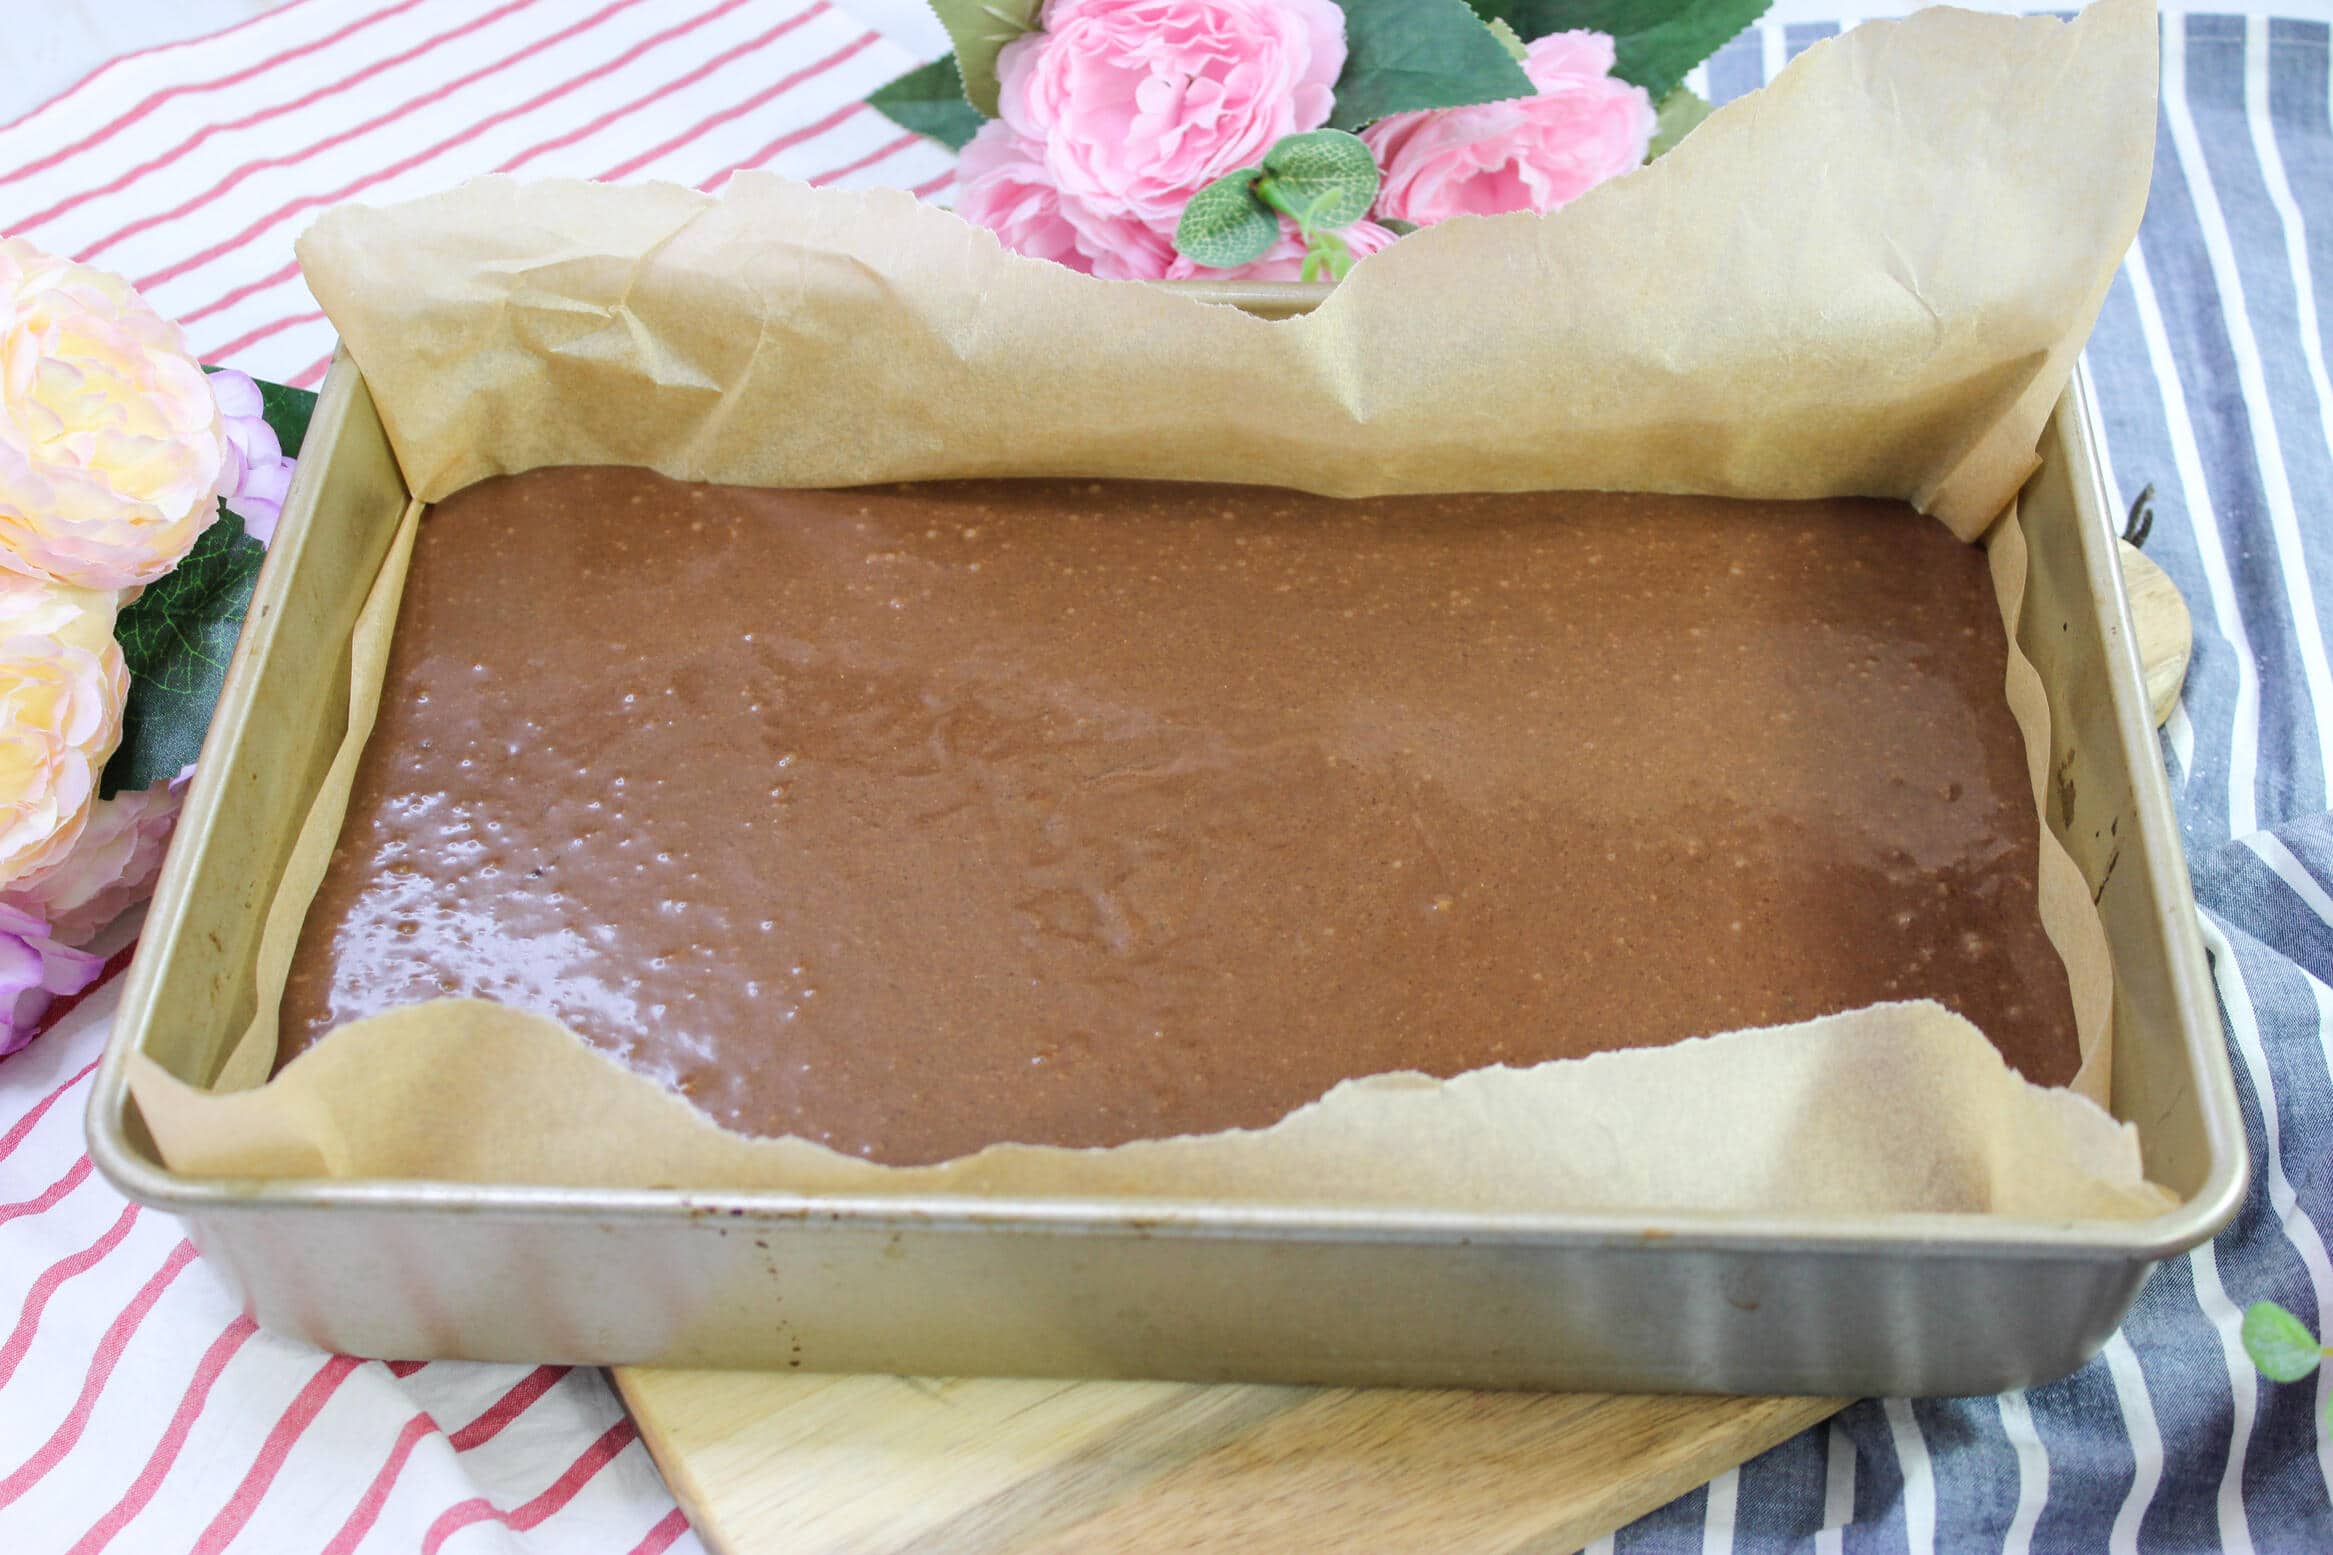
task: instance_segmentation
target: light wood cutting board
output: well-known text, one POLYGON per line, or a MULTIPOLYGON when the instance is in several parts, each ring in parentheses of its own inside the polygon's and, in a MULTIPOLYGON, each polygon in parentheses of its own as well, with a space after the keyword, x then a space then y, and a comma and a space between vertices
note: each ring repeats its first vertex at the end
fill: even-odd
POLYGON ((1563 1555, 1830 1415, 1845 1399, 1728 1399, 998 1380, 929 1381, 880 1377, 618 1370, 616 1379, 672 1489, 707 1547, 724 1555, 1055 1555, 1368 1550, 1373 1555, 1511 1552, 1563 1555))
MULTIPOLYGON (((1387 1555, 1566 1555, 1835 1413, 1846 1399, 1559 1395, 993 1379, 928 1380, 885 1377, 618 1369, 614 1375, 647 1443, 705 1546, 721 1555, 1198 1555, 1362 1550, 1387 1555)), ((2126 543, 2122 553, 2151 707, 2159 725, 2175 706, 2193 642, 2186 604, 2163 571, 2126 543)))

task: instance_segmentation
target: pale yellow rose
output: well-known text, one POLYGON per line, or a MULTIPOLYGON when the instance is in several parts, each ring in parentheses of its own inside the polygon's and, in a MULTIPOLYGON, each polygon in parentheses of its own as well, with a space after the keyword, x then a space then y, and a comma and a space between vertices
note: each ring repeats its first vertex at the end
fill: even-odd
POLYGON ((219 408, 178 327, 158 316, 123 279, 52 256, 21 240, 0 238, 0 568, 85 588, 118 589, 147 583, 170 571, 215 517, 227 446, 219 408))
POLYGON ((32 877, 64 860, 85 828, 103 767, 118 742, 129 677, 113 634, 115 596, 108 592, 77 590, 0 573, 0 889, 32 877))

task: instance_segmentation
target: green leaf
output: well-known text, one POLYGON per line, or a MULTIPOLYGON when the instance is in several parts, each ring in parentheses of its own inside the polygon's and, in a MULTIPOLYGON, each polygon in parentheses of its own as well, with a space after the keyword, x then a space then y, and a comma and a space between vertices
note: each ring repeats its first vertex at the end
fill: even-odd
POLYGON ((316 392, 255 379, 262 398, 264 419, 276 434, 283 454, 297 458, 317 401, 316 392))
MULTIPOLYGON (((254 588, 266 547, 246 534, 240 519, 223 509, 173 571, 150 586, 117 617, 115 633, 131 678, 120 743, 100 779, 104 796, 173 778, 199 754, 254 588)), ((257 380, 263 415, 286 456, 298 456, 318 399, 315 392, 257 380)))
POLYGON ((1006 44, 1037 28, 1043 0, 931 0, 933 9, 951 37, 966 99, 985 116, 998 114, 997 56, 1006 44))
POLYGON ((960 151, 988 120, 966 100, 962 79, 954 56, 946 56, 887 83, 867 98, 868 103, 904 128, 960 151))
POLYGON ((1395 112, 1458 106, 1534 95, 1535 87, 1502 43, 1463 0, 1345 0, 1347 60, 1336 86, 1330 126, 1351 131, 1395 112))
POLYGON ((1714 111, 1711 105, 1687 87, 1680 85, 1668 93, 1658 104, 1656 129, 1649 146, 1646 161, 1655 160, 1673 148, 1714 111))
POLYGON ((2260 1301, 2247 1308, 2240 1332, 2245 1349, 2257 1368, 2270 1379, 2281 1382, 2299 1381, 2316 1369, 2324 1353, 2305 1325, 2291 1312, 2272 1301, 2260 1301))
POLYGON ((1516 33, 1511 25, 1502 17, 1494 16, 1487 18, 1488 29, 1516 62, 1523 63, 1527 61, 1528 53, 1526 44, 1516 33))
POLYGON ((1643 87, 1658 104, 1691 70, 1767 12, 1772 0, 1469 0, 1482 19, 1502 19, 1527 40, 1575 28, 1610 33, 1616 40, 1616 76, 1643 87))
MULTIPOLYGON (((175 777, 200 751, 253 591, 266 548, 245 534, 240 519, 224 511, 172 572, 148 587, 118 618, 115 631, 132 679, 119 746, 104 770, 101 790, 107 796, 175 777)), ((290 445, 304 430, 304 420, 291 427, 290 445)))
POLYGON ((1231 172, 1194 193, 1178 221, 1174 242, 1176 250, 1195 264, 1210 268, 1231 268, 1251 262, 1267 251, 1280 236, 1279 218, 1258 199, 1252 186, 1263 170, 1258 166, 1231 172))
POLYGON ((1307 234, 1307 253, 1300 271, 1300 280, 1307 282, 1318 281, 1324 274, 1330 281, 1342 281, 1355 261, 1351 249, 1344 239, 1333 231, 1319 230, 1307 234))
POLYGON ((1357 137, 1342 131, 1326 129, 1282 137, 1267 153, 1262 163, 1264 175, 1255 192, 1265 203, 1289 215, 1307 235, 1317 230, 1347 227, 1367 214, 1379 188, 1379 173, 1368 147, 1357 137))

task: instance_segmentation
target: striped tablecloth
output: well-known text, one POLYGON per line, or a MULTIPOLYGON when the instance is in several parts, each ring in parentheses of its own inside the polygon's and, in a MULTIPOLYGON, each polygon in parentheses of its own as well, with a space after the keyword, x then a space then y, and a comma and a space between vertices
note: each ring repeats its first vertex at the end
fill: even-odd
MULTIPOLYGON (((2195 665, 2165 740, 2256 1159, 2252 1199, 2218 1243, 2158 1273, 2102 1357, 2065 1382, 1992 1400, 1866 1402, 1600 1545, 1621 1551, 2333 1551, 2333 1444, 2320 1421, 2329 1382, 2275 1388, 2254 1378, 2235 1338, 2242 1306, 2272 1296, 2318 1324, 2333 1314, 2333 1276, 2320 1227, 2333 1223, 2333 748, 2326 607, 2333 599, 2333 118, 2326 11, 2311 16, 2171 14, 2165 18, 2165 95, 2151 208, 2091 344, 2115 480, 2126 498, 2154 488, 2153 552, 2196 609, 2195 665)), ((933 32, 909 0, 296 0, 227 33, 125 59, 0 131, 0 228, 126 274, 187 328, 200 356, 299 384, 318 382, 333 338, 291 263, 292 237, 330 203, 415 195, 486 170, 666 179, 714 189, 732 168, 766 167, 821 183, 901 185, 944 198, 949 158, 856 105, 865 92, 933 51, 933 32)), ((365 1363, 277 1340, 244 1321, 168 1219, 129 1207, 91 1174, 80 1137, 85 1088, 112 1003, 106 990, 0 1073, 0 1551, 660 1551, 697 1547, 601 1375, 584 1369, 365 1363)), ((1711 60, 1702 79, 1718 101, 1752 88, 1835 24, 1790 22, 1788 9, 1711 60)))

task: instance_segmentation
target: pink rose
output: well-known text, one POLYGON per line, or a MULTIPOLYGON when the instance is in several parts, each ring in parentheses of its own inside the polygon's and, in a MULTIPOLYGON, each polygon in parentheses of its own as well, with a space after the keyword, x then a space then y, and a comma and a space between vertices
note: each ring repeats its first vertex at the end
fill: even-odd
POLYGON ((1329 0, 1047 0, 1041 30, 1006 44, 998 59, 1001 119, 1038 148, 1060 197, 1099 217, 1130 217, 1170 239, 1186 200, 1201 186, 1259 160, 1280 137, 1322 126, 1332 107, 1332 89, 1346 59, 1343 12, 1329 0))
POLYGON ((53 998, 82 991, 100 975, 104 958, 58 944, 39 915, 0 903, 0 1058, 19 1050, 31 1041, 53 998))
POLYGON ((271 540, 295 462, 282 454, 280 442, 264 416, 264 404, 255 380, 236 370, 221 370, 210 374, 210 387, 219 408, 228 446, 219 490, 228 510, 243 520, 246 533, 263 544, 271 540))
POLYGON ((186 773, 181 778, 94 802, 81 834, 61 860, 11 885, 0 897, 0 907, 45 918, 55 936, 69 943, 85 943, 124 912, 150 896, 179 813, 186 773))
POLYGON ((1614 40, 1600 32, 1572 31, 1543 37, 1529 44, 1525 70, 1540 92, 1534 97, 1458 108, 1396 114, 1362 132, 1384 175, 1374 215, 1426 225, 1458 215, 1557 209, 1596 185, 1642 164, 1656 125, 1656 112, 1644 89, 1612 78, 1614 40))
MULTIPOLYGON (((1167 279, 1237 279, 1279 281, 1299 281, 1307 247, 1293 223, 1283 218, 1281 239, 1263 255, 1245 265, 1226 269, 1204 268, 1177 254, 1167 273, 1167 279)), ((1358 259, 1376 253, 1396 240, 1397 233, 1366 219, 1338 232, 1358 259)))
POLYGON ((18 239, 0 239, 0 567, 78 587, 116 590, 151 582, 171 570, 215 517, 227 446, 219 408, 177 325, 164 321, 122 278, 58 258, 18 239))
POLYGON ((1175 256, 1170 240, 1132 218, 1100 216, 1059 192, 1042 162, 1042 148, 997 120, 991 120, 963 150, 958 168, 959 188, 954 207, 959 215, 995 232, 1006 248, 1029 257, 1054 261, 1081 272, 1114 279, 1157 279, 1175 256))

